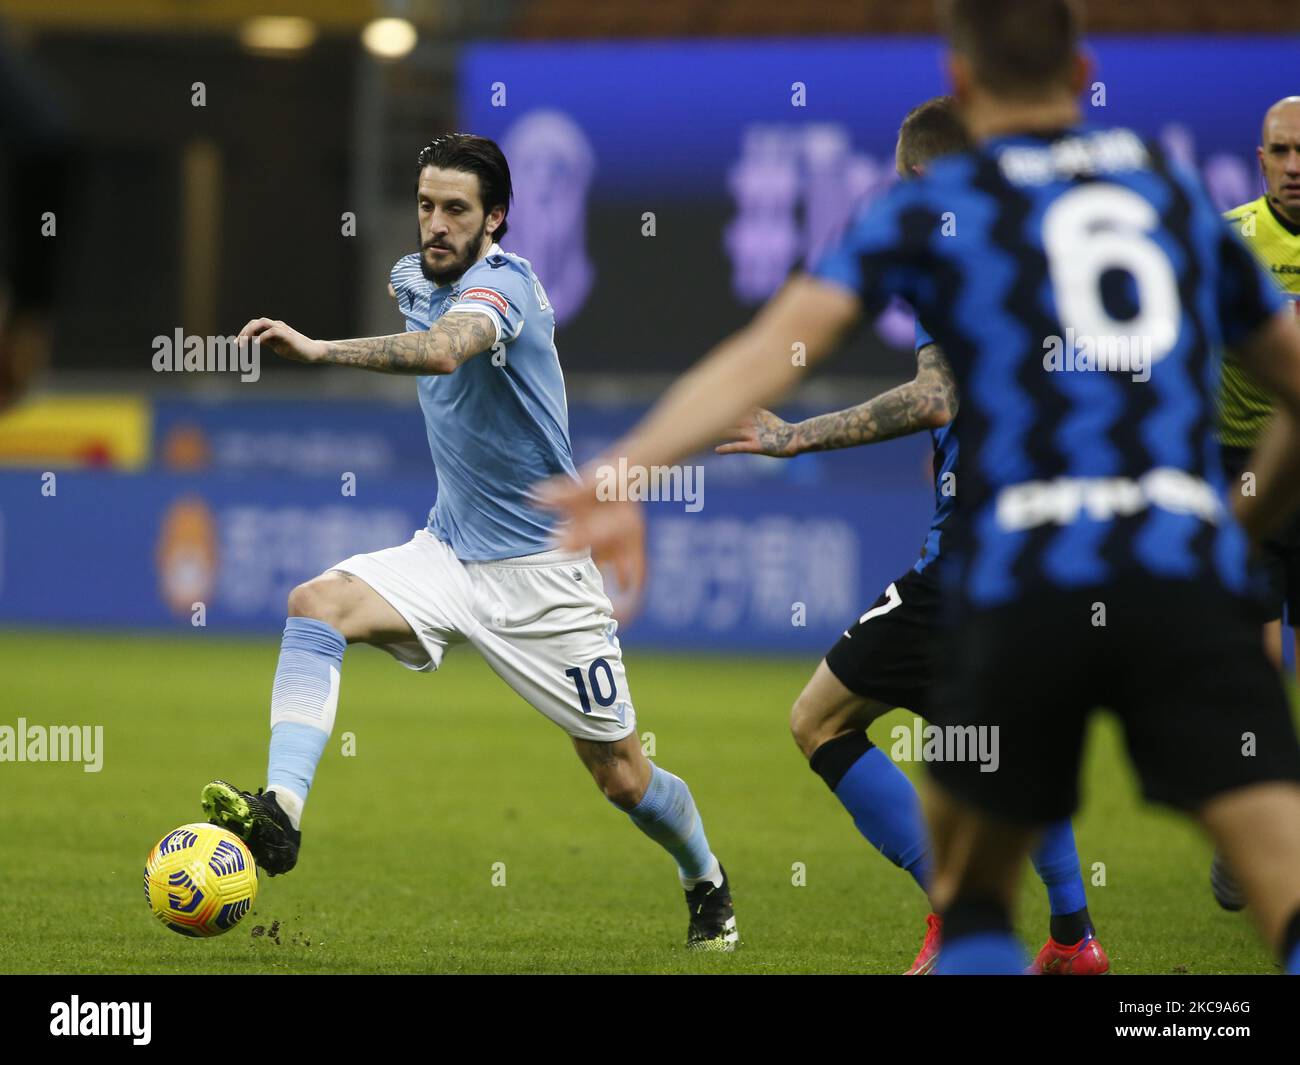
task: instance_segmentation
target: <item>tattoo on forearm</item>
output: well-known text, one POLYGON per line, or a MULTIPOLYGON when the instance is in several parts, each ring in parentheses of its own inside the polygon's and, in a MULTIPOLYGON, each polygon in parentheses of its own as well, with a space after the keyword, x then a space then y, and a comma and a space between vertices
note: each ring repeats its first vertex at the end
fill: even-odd
POLYGON ((763 452, 771 454, 781 454, 786 453, 797 434, 798 426, 791 424, 779 419, 768 420, 764 419, 756 427, 757 440, 763 452))
POLYGON ((934 344, 928 344, 918 352, 918 371, 917 380, 924 382, 922 386, 930 397, 933 405, 931 409, 935 411, 946 411, 950 419, 955 416, 959 407, 959 396, 955 378, 940 348, 934 344))
POLYGON ((918 372, 913 381, 897 387, 853 408, 818 416, 789 427, 796 437, 801 451, 830 450, 888 440, 931 427, 940 416, 954 417, 959 403, 954 377, 939 348, 931 343, 918 352, 918 372))
POLYGON ((483 313, 455 313, 442 316, 428 331, 410 332, 389 336, 329 342, 329 363, 359 367, 388 373, 421 375, 451 372, 471 357, 491 347, 497 338, 494 323, 483 313))

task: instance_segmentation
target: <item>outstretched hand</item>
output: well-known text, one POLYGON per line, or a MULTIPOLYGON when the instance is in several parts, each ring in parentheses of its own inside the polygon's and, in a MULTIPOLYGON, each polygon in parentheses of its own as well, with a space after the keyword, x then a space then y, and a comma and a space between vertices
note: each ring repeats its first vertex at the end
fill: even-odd
POLYGON ((716 446, 715 451, 720 454, 744 453, 757 454, 786 458, 799 454, 795 441, 795 427, 764 408, 756 408, 728 433, 732 440, 716 446))
POLYGON ((275 354, 283 358, 306 363, 320 363, 325 361, 329 346, 324 342, 311 339, 293 329, 281 321, 260 318, 249 321, 237 336, 240 342, 256 341, 260 345, 269 347, 275 354))

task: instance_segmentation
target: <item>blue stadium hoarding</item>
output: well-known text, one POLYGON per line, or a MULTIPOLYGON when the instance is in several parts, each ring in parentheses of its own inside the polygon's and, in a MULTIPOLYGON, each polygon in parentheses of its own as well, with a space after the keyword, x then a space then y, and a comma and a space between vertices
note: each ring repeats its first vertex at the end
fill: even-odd
MULTIPOLYGON (((688 41, 476 44, 463 52, 459 78, 462 128, 499 140, 511 162, 516 196, 505 246, 532 261, 557 310, 557 342, 571 369, 683 369, 711 343, 740 325, 801 261, 827 245, 861 205, 878 196, 893 180, 893 150, 898 124, 909 107, 945 90, 942 45, 932 37, 890 37, 852 40, 688 41)), ((1095 83, 1085 98, 1085 121, 1131 126, 1200 171, 1216 204, 1225 209, 1257 197, 1260 187, 1254 152, 1264 109, 1294 91, 1300 41, 1293 37, 1105 36, 1088 42, 1096 64, 1095 83)), ((909 371, 909 320, 904 308, 894 306, 829 369, 900 377, 909 371)))
MULTIPOLYGON (((424 522, 437 490, 422 417, 413 394, 409 403, 242 398, 213 401, 163 396, 151 403, 152 452, 145 472, 57 469, 48 495, 42 466, 0 472, 0 624, 186 628, 201 601, 206 631, 271 632, 282 626, 288 590, 347 556, 405 542, 424 522)), ((628 637, 646 646, 787 650, 818 649, 916 557, 932 499, 928 436, 915 436, 868 448, 805 455, 793 460, 704 454, 691 461, 701 469, 702 508, 666 503, 651 505, 651 577, 645 608, 628 637)), ((599 454, 646 412, 643 404, 596 405, 579 402, 569 406, 571 437, 579 464, 599 454)), ((792 420, 816 412, 799 408, 784 411, 792 420)))
MULTIPOLYGON (((423 524, 430 498, 427 482, 414 478, 358 477, 355 495, 344 495, 341 477, 266 475, 58 472, 53 495, 43 495, 41 471, 0 471, 0 625, 84 626, 218 634, 273 633, 282 628, 288 591, 349 555, 404 543, 423 524)), ((916 557, 930 511, 928 492, 921 484, 885 483, 865 498, 862 485, 852 481, 804 484, 775 479, 760 488, 754 483, 705 485, 703 509, 692 513, 680 502, 648 505, 650 580, 640 615, 624 631, 625 646, 674 649, 820 653, 916 557)))

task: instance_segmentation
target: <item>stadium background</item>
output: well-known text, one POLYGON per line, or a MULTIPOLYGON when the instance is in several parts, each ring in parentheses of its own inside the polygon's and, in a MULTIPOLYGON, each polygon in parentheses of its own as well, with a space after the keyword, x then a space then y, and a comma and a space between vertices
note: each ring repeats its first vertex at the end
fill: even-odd
MULTIPOLYGON (((380 3, 241 0, 0 0, 8 58, 66 118, 68 187, 58 210, 50 365, 0 422, 0 637, 7 681, 0 719, 105 720, 136 750, 131 802, 145 804, 141 774, 183 796, 212 774, 173 752, 142 760, 163 742, 146 725, 154 712, 214 729, 211 746, 259 773, 265 706, 287 591, 346 555, 403 542, 424 520, 435 486, 412 383, 406 379, 264 361, 254 383, 230 373, 157 373, 153 337, 232 335, 252 316, 277 316, 315 337, 378 335, 400 328, 384 286, 391 263, 413 247, 412 171, 416 150, 442 130, 465 129, 500 139, 512 163, 516 197, 504 246, 531 259, 556 308, 576 456, 585 460, 632 422, 669 379, 746 318, 789 272, 891 181, 894 132, 905 109, 944 88, 931 3, 628 3, 593 8, 581 0, 380 3)), ((751 768, 769 765, 814 807, 827 854, 861 850, 782 734, 784 714, 803 677, 848 621, 916 557, 932 502, 928 439, 917 437, 866 449, 780 460, 705 457, 705 508, 696 514, 668 502, 649 508, 651 580, 642 613, 622 634, 639 707, 685 745, 733 745, 751 768)), ((1199 169, 1220 208, 1256 197, 1258 119, 1271 101, 1294 91, 1300 8, 1271 0, 1177 4, 1113 0, 1089 5, 1091 40, 1106 101, 1089 118, 1132 125, 1199 169)), ((517 742, 520 759, 557 744, 525 710, 479 666, 460 659, 433 683, 350 655, 340 729, 352 699, 401 722, 421 700, 493 707, 488 735, 517 742)), ((807 414, 857 402, 911 375, 910 318, 894 307, 804 387, 787 413, 807 414)), ((1158 835, 1177 869, 1152 873, 1162 884, 1199 883, 1204 847, 1161 815, 1135 812, 1126 770, 1092 769, 1096 786, 1132 820, 1138 850, 1158 835)), ((1225 967, 1256 971, 1270 964, 1242 926, 1223 926, 1225 967)), ((912 948, 909 925, 883 959, 862 960, 849 940, 826 964, 894 971, 912 948)), ((747 777, 729 788, 720 770, 714 808, 745 808, 771 781, 747 777)), ((459 723, 443 738, 472 765, 488 743, 459 723)), ((79 945, 42 962, 16 948, 10 967, 77 966, 79 945)), ((24 856, 0 865, 9 889, 43 874, 24 856)), ((41 767, 0 767, 36 803, 41 767)), ((845 892, 864 868, 883 883, 891 873, 868 853, 843 875, 845 892)), ((873 900, 883 924, 905 892, 893 880, 873 900)), ((168 828, 143 804, 129 818, 145 836, 168 828)), ((94 802, 93 779, 67 772, 60 784, 94 802)), ((803 821, 784 825, 791 839, 808 839, 803 821)), ((168 749, 194 733, 168 728, 168 749)), ((420 968, 397 947, 396 969, 420 968)))

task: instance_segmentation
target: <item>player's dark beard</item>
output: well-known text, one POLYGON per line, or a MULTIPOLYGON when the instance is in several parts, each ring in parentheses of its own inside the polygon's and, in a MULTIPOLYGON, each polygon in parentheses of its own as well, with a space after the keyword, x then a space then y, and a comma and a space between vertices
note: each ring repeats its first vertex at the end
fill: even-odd
POLYGON ((435 272, 430 268, 424 254, 425 246, 421 240, 419 259, 421 270, 424 276, 437 286, 442 286, 453 282, 465 273, 474 262, 486 231, 486 218, 477 233, 468 241, 462 254, 455 255, 445 270, 435 272))

